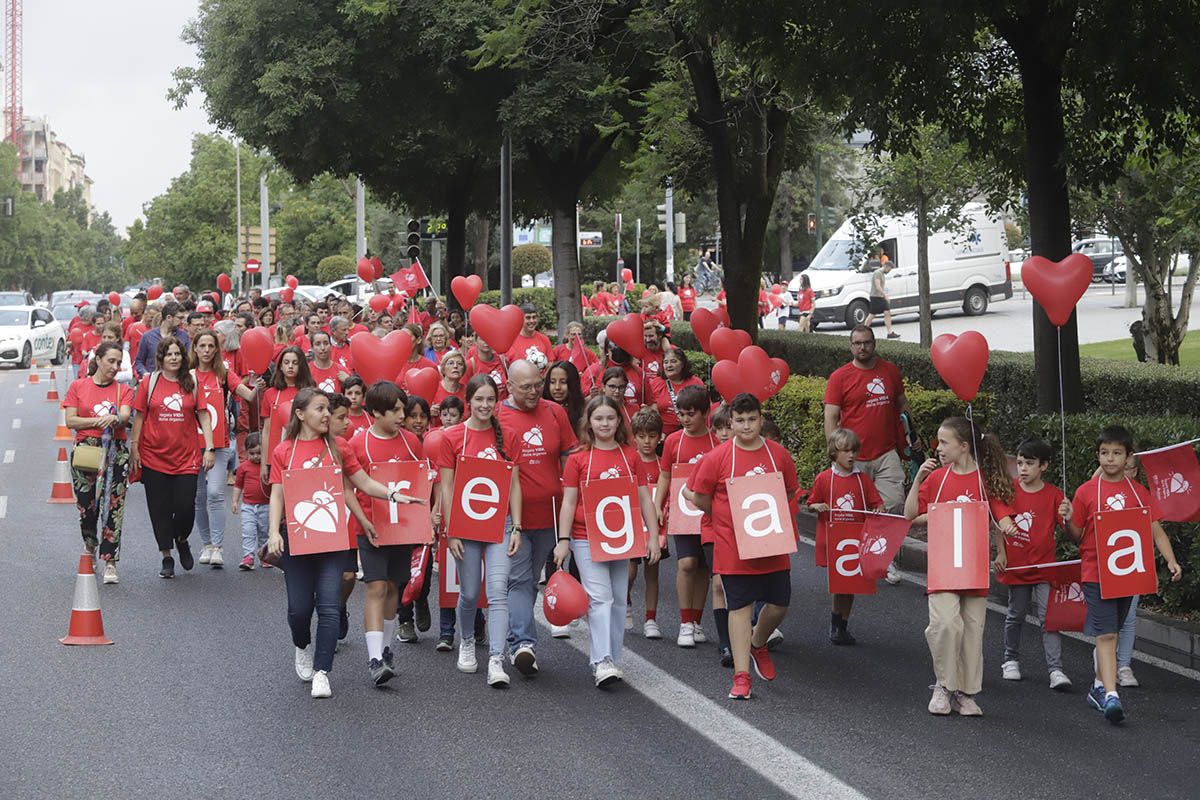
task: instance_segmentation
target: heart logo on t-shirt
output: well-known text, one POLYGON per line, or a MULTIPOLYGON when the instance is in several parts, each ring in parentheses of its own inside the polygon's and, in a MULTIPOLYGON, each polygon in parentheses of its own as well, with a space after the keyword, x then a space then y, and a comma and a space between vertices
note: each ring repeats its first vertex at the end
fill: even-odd
POLYGON ((107 402, 100 402, 102 403, 95 404, 92 410, 95 417, 100 417, 115 413, 112 403, 107 402))
POLYGON ((875 378, 868 382, 866 387, 869 394, 880 395, 886 395, 886 388, 882 378, 875 378))
POLYGON ((1124 493, 1116 493, 1108 498, 1106 501, 1106 506, 1111 510, 1123 510, 1126 505, 1126 498, 1124 493))
POLYGON ((166 409, 178 412, 178 411, 182 411, 183 403, 183 399, 181 395, 177 393, 166 396, 163 400, 162 403, 166 409))
POLYGON ((974 502, 975 500, 968 491, 967 493, 961 494, 956 498, 955 502, 974 502))
POLYGON ((498 453, 494 447, 489 447, 477 453, 477 457, 492 460, 499 460, 499 456, 498 453))
POLYGON ((692 464, 699 462, 702 458, 704 454, 700 453, 690 458, 687 463, 692 464))
POLYGON ((338 389, 334 378, 330 377, 327 377, 319 384, 317 388, 324 392, 334 392, 338 389))
POLYGON ((304 468, 314 468, 320 466, 323 459, 323 455, 317 455, 304 462, 302 466, 304 468))
POLYGON ((837 499, 835 503, 839 510, 848 511, 854 510, 855 504, 853 494, 848 493, 837 499))
POLYGON ((541 446, 543 443, 543 434, 540 426, 535 426, 523 434, 523 442, 536 446, 541 446))
POLYGON ((1034 518, 1033 512, 1027 511, 1016 515, 1014 518, 1014 522, 1019 529, 1027 533, 1031 530, 1034 518))
POLYGON ((620 470, 615 467, 611 467, 603 472, 599 477, 601 479, 611 479, 620 477, 620 470))
POLYGON ((649 361, 646 365, 647 371, 654 374, 658 373, 660 369, 660 364, 656 361, 649 361))
POLYGON ((766 472, 765 468, 761 465, 753 468, 745 473, 746 476, 751 476, 765 474, 766 472))
POLYGON ((625 391, 624 396, 628 398, 632 398, 636 397, 636 386, 632 383, 627 383, 625 391))

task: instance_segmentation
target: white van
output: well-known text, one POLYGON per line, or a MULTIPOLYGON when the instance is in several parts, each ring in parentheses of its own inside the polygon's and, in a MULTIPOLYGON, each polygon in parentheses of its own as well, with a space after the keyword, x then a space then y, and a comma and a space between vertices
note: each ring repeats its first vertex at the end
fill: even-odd
MULTIPOLYGON (((1013 295, 1010 266, 1007 259, 1002 223, 990 217, 982 204, 972 203, 964 207, 964 214, 971 218, 973 229, 959 235, 945 231, 931 232, 928 244, 932 309, 961 308, 967 315, 983 315, 992 300, 1010 299, 1013 295)), ((871 279, 878 262, 864 248, 851 221, 847 220, 822 247, 803 274, 808 276, 814 295, 812 325, 842 322, 848 329, 864 322, 869 313, 871 279)), ((886 278, 892 316, 919 313, 917 262, 917 228, 914 216, 880 218, 883 235, 878 245, 895 266, 886 278)), ((801 282, 798 275, 787 286, 794 297, 798 297, 801 282)))

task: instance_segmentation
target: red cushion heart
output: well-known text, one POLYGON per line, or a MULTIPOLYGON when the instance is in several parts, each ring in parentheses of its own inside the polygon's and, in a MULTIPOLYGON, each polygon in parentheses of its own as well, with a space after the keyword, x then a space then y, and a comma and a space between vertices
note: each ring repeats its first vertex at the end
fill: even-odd
POLYGON ((711 379, 714 386, 726 402, 731 402, 734 397, 743 391, 741 375, 737 363, 731 360, 716 362, 711 371, 711 379))
POLYGON ((468 309, 473 306, 483 288, 482 280, 477 274, 468 276, 455 276, 451 282, 451 291, 463 309, 468 309))
POLYGON ((388 296, 383 294, 375 294, 369 298, 368 303, 371 309, 377 313, 383 313, 388 307, 390 303, 390 300, 388 296))
POLYGON ((741 382, 739 391, 752 393, 761 401, 765 401, 776 394, 787 380, 789 372, 786 362, 778 358, 770 358, 762 348, 757 346, 750 346, 743 349, 738 357, 737 364, 741 382))
POLYGON ((714 358, 720 361, 726 360, 737 361, 741 352, 752 344, 750 334, 743 330, 723 327, 713 331, 709 341, 711 352, 714 358))
POLYGON ((711 309, 699 308, 692 312, 690 322, 694 334, 704 352, 711 354, 710 343, 711 334, 718 328, 721 323, 717 316, 711 309))
POLYGON ((1023 263, 1021 270, 1021 278, 1024 285, 1037 302, 1043 307, 1054 326, 1062 327, 1069 321, 1072 311, 1091 283, 1094 272, 1091 258, 1077 252, 1059 262, 1053 262, 1040 256, 1032 256, 1023 263))
POLYGON ((350 339, 350 347, 355 369, 368 387, 379 381, 391 380, 408 360, 414 344, 412 335, 406 330, 397 330, 389 333, 381 339, 373 335, 355 336, 350 339))
POLYGON ((939 374, 950 389, 964 402, 971 402, 977 394, 986 370, 989 354, 988 344, 983 335, 975 331, 967 331, 960 335, 944 334, 937 336, 932 344, 931 353, 932 361, 939 374))
POLYGON ((469 320, 471 325, 482 339, 497 353, 504 354, 511 348, 524 323, 524 314, 518 306, 511 304, 501 308, 485 305, 477 305, 469 311, 469 320))
POLYGON ((418 369, 409 369, 405 374, 402 382, 406 387, 410 395, 414 395, 423 398, 432 405, 441 379, 439 371, 431 366, 418 369))
POLYGON ((619 320, 609 323, 606 329, 609 341, 624 350, 635 358, 644 359, 647 355, 644 342, 644 324, 641 316, 635 313, 631 313, 619 320))

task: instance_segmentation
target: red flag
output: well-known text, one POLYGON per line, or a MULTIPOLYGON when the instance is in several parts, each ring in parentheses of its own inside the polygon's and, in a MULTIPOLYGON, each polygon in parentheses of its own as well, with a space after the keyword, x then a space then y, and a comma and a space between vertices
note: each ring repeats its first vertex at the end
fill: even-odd
POLYGON ((406 325, 407 324, 413 324, 423 328, 417 313, 417 303, 415 300, 411 303, 406 325))
POLYGON ((413 259, 409 271, 415 278, 419 288, 423 288, 430 287, 431 285, 418 259, 413 259))
POLYGON ((1043 629, 1048 632, 1063 631, 1082 631, 1086 620, 1086 605, 1080 582, 1080 565, 1074 565, 1049 568, 1043 571, 1048 573, 1052 571, 1056 573, 1051 583, 1043 624, 1043 629))
POLYGON ((431 551, 431 545, 425 545, 414 548, 410 560, 410 579, 403 590, 402 602, 405 606, 413 603, 416 598, 422 594, 425 583, 425 570, 431 551))
POLYGON ((1173 446, 1143 453, 1140 456, 1151 492, 1151 501, 1161 520, 1179 522, 1200 521, 1200 466, 1192 443, 1188 442, 1173 446))
POLYGON ((860 552, 860 564, 864 577, 876 580, 886 575, 887 569, 902 545, 911 526, 911 522, 904 518, 891 515, 875 514, 866 514, 863 528, 860 552))
POLYGON ((572 338, 569 362, 575 366, 581 375, 586 372, 589 366, 586 349, 581 336, 575 334, 572 338))

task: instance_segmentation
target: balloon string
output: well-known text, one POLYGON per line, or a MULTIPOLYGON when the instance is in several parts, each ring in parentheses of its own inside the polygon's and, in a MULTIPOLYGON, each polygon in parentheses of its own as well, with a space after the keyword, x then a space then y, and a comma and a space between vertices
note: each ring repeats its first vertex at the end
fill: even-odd
POLYGON ((1065 495, 1067 492, 1067 449, 1065 415, 1065 392, 1063 376, 1061 341, 1061 327, 1057 327, 1057 340, 1058 356, 1057 360, 1060 401, 1060 415, 1062 458, 1062 488, 1065 495))

